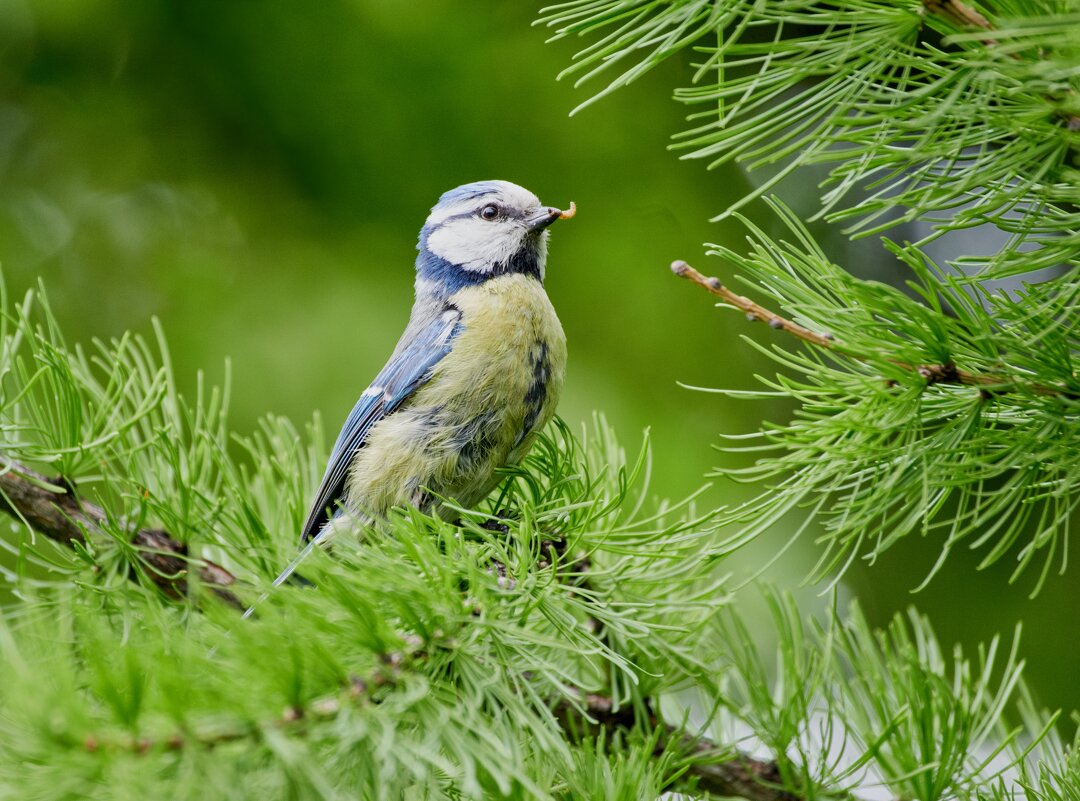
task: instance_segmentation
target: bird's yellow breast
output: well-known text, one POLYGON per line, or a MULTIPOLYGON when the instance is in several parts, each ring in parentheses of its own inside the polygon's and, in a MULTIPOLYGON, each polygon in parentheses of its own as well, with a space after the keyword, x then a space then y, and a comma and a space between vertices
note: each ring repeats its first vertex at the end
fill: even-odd
POLYGON ((552 417, 565 379, 566 345, 561 325, 540 281, 525 275, 510 273, 458 291, 448 301, 462 312, 461 330, 453 340, 451 352, 436 365, 429 380, 397 411, 376 425, 353 462, 348 487, 349 502, 357 508, 381 517, 394 505, 422 504, 424 492, 453 498, 470 507, 487 495, 497 482, 496 468, 519 462, 533 442, 537 433, 552 417))

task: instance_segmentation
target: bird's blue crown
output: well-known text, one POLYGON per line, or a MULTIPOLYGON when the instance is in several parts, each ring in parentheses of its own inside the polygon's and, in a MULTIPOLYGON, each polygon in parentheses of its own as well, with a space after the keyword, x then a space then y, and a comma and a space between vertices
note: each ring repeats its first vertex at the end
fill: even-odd
POLYGON ((499 182, 493 181, 479 181, 456 187, 443 193, 433 211, 465 201, 478 199, 487 195, 498 192, 500 187, 499 182))

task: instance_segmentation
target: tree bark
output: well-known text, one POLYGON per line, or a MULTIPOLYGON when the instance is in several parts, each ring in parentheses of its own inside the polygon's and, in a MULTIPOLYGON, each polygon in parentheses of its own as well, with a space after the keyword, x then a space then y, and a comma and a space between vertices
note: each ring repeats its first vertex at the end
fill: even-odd
MULTIPOLYGON (((64 479, 51 479, 17 462, 7 461, 0 478, 0 509, 21 520, 37 531, 56 542, 72 547, 76 544, 87 544, 100 533, 107 518, 103 509, 97 505, 78 499, 72 485, 64 479), (61 492, 49 489, 48 485, 62 488, 61 492)), ((138 529, 130 538, 146 568, 145 574, 169 597, 180 598, 188 593, 187 577, 192 567, 197 567, 200 581, 229 604, 242 609, 244 604, 227 588, 235 583, 236 578, 224 568, 208 560, 191 558, 186 545, 161 529, 138 529)), ((131 578, 138 578, 133 570, 131 578)))

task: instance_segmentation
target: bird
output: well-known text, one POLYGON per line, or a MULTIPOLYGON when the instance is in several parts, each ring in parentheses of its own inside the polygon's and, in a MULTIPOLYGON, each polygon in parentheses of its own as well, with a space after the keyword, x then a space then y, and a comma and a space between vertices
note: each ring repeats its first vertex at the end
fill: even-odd
POLYGON ((488 180, 465 184, 445 192, 431 210, 418 236, 414 301, 407 326, 385 366, 361 394, 339 434, 300 534, 301 552, 273 582, 275 587, 287 580, 304 557, 341 528, 385 520, 394 507, 410 507, 442 517, 444 498, 470 508, 485 498, 501 480, 497 469, 519 463, 554 414, 565 381, 566 337, 544 285, 550 224, 576 214, 573 202, 566 211, 542 204, 535 194, 509 181, 488 180))

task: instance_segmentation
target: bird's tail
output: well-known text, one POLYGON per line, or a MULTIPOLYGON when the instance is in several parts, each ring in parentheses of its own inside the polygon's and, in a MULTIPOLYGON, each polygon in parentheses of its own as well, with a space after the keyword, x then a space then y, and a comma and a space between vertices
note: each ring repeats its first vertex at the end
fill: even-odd
POLYGON ((255 608, 268 598, 272 590, 289 580, 303 560, 308 557, 314 548, 326 540, 326 534, 329 527, 324 527, 323 531, 318 535, 312 538, 305 546, 281 572, 272 582, 271 589, 265 592, 245 610, 242 619, 248 619, 254 612, 255 608))

